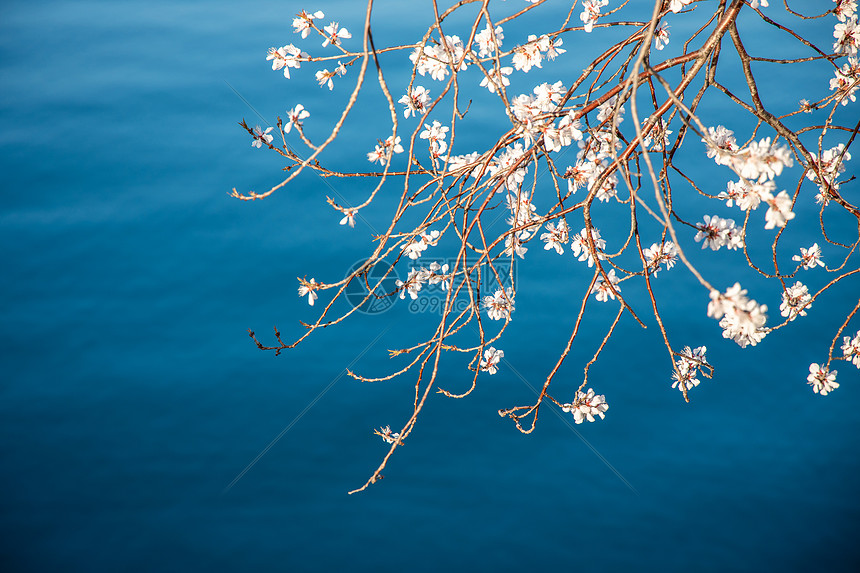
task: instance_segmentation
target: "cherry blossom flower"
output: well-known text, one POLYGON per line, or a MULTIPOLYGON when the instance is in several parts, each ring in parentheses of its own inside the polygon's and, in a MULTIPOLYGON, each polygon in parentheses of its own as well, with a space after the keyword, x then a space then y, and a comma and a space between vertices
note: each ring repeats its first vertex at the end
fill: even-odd
POLYGON ((844 359, 854 364, 860 370, 860 331, 858 331, 853 338, 846 336, 843 339, 843 343, 841 347, 844 359))
POLYGON ((400 143, 401 139, 400 137, 389 136, 384 142, 380 140, 375 147, 374 151, 367 154, 368 161, 373 162, 378 162, 383 165, 388 160, 389 160, 393 153, 401 153, 405 150, 400 143))
POLYGON ((669 144, 669 136, 674 132, 667 129, 667 125, 663 119, 659 118, 655 124, 644 134, 643 143, 646 148, 650 146, 652 151, 662 151, 669 144))
POLYGON ((580 425, 584 421, 595 422, 595 415, 605 420, 605 412, 609 409, 604 395, 596 395, 593 389, 588 389, 587 392, 577 391, 575 399, 572 403, 562 404, 562 410, 573 414, 575 423, 580 425))
POLYGON ((810 302, 813 298, 809 295, 807 287, 798 281, 793 286, 786 289, 782 295, 782 301, 780 307, 782 317, 788 317, 789 321, 793 321, 798 316, 806 316, 806 309, 811 307, 810 302))
POLYGON ((673 13, 678 13, 686 6, 692 2, 692 0, 671 0, 669 8, 673 13))
POLYGON ((426 250, 431 245, 435 245, 440 235, 439 230, 434 230, 429 233, 423 233, 417 238, 405 244, 401 247, 404 252, 409 258, 414 260, 420 257, 422 252, 426 250))
POLYGON ((856 56, 860 42, 860 28, 856 15, 835 25, 833 35, 836 40, 833 45, 833 50, 838 54, 845 54, 849 56, 856 56))
MULTIPOLYGON (((587 261, 588 267, 594 267, 595 261, 588 244, 587 235, 587 229, 583 228, 578 234, 574 235, 571 241, 571 250, 579 261, 587 261)), ((605 240, 601 238, 599 231, 593 227, 591 234, 595 249, 597 250, 597 256, 599 260, 605 260, 605 255, 603 254, 606 244, 605 240)))
POLYGON ((766 192, 761 194, 761 200, 768 204, 769 208, 765 215, 766 219, 765 229, 772 229, 777 226, 784 227, 788 221, 794 218, 795 214, 791 209, 793 201, 786 191, 781 191, 776 197, 766 192))
POLYGON ((502 320, 500 319, 510 320, 510 316, 514 309, 514 294, 512 289, 508 286, 504 291, 500 289, 496 290, 494 295, 484 297, 484 307, 487 309, 489 318, 493 320, 502 320))
POLYGON ((507 255, 516 255, 523 259, 525 254, 529 249, 523 245, 521 239, 515 234, 507 236, 505 240, 505 249, 502 251, 507 255))
POLYGON ((835 70, 835 77, 830 80, 829 85, 829 89, 836 92, 834 95, 840 102, 844 106, 851 102, 856 102, 855 92, 860 86, 860 66, 856 57, 849 57, 848 62, 843 64, 842 68, 835 70))
POLYGON ((716 215, 710 216, 706 215, 703 217, 704 223, 696 225, 699 230, 695 237, 696 242, 703 241, 702 248, 710 247, 714 252, 724 246, 731 250, 735 250, 743 246, 742 230, 737 228, 734 220, 721 218, 716 215))
POLYGON ((426 270, 427 280, 430 285, 440 284, 443 291, 449 290, 451 285, 451 279, 447 274, 450 266, 447 264, 440 265, 439 263, 434 261, 429 266, 429 270, 426 270))
POLYGON ((569 228, 565 220, 560 219, 557 224, 550 222, 546 224, 547 232, 542 234, 540 238, 546 243, 544 250, 554 249, 559 255, 564 253, 563 245, 569 240, 569 228))
POLYGON ((519 160, 524 153, 523 146, 519 141, 512 146, 506 147, 500 154, 494 163, 489 166, 488 173, 491 178, 504 178, 506 190, 517 192, 519 187, 522 184, 527 173, 527 164, 518 166, 519 160))
POLYGON ((250 145, 257 148, 260 148, 264 145, 270 145, 273 140, 273 136, 268 134, 274 129, 272 127, 268 127, 264 132, 258 124, 253 129, 253 139, 250 145))
POLYGON ((676 245, 671 240, 661 244, 655 243, 642 251, 649 270, 652 276, 656 276, 659 271, 661 263, 666 265, 666 269, 671 269, 674 265, 679 255, 676 245))
POLYGON ((545 57, 553 61, 558 55, 565 53, 568 50, 558 47, 563 45, 563 39, 559 37, 551 38, 545 35, 541 37, 542 44, 542 48, 545 52, 545 57))
POLYGON ((426 272, 422 272, 422 269, 417 269, 413 268, 408 271, 407 281, 402 281, 398 279, 395 283, 400 290, 399 299, 404 300, 407 293, 413 301, 418 298, 418 293, 422 288, 424 282, 427 282, 427 277, 426 272))
POLYGON ((295 33, 301 33, 302 39, 306 39, 311 28, 312 23, 314 19, 320 19, 324 18, 324 13, 320 10, 310 14, 303 10, 293 20, 292 25, 295 33))
POLYGON ((772 181, 768 180, 761 183, 741 179, 737 182, 729 181, 727 184, 727 190, 720 193, 717 198, 726 200, 727 206, 732 207, 734 202, 741 209, 745 211, 758 209, 757 208, 761 201, 764 194, 770 195, 776 188, 776 184, 772 181))
MULTIPOLYGON (((512 60, 513 65, 516 70, 526 73, 533 67, 542 68, 541 63, 544 57, 541 48, 541 43, 536 35, 529 35, 527 43, 514 49, 514 54, 512 60)), ((544 46, 548 49, 549 43, 544 41, 544 46)))
POLYGON ((318 297, 316 290, 318 286, 313 277, 309 282, 299 279, 301 284, 298 290, 298 295, 301 297, 307 295, 308 297, 308 305, 313 306, 315 301, 318 297))
POLYGON ((497 367, 500 361, 504 356, 504 351, 498 350, 491 346, 484 351, 483 357, 480 362, 480 367, 481 371, 485 371, 492 375, 497 372, 497 367))
POLYGON ((735 138, 732 131, 719 124, 716 128, 708 127, 708 135, 701 140, 707 145, 707 156, 714 159, 715 162, 720 165, 730 165, 732 156, 738 149, 735 138))
POLYGON ((617 113, 615 109, 617 101, 617 96, 613 96, 598 107, 598 114, 597 118, 598 122, 603 122, 614 116, 613 120, 616 126, 623 122, 623 115, 625 112, 623 105, 618 108, 617 113))
POLYGON ((316 72, 315 77, 321 87, 327 85, 330 91, 333 90, 333 78, 339 75, 346 75, 346 70, 344 66, 340 61, 338 67, 334 71, 330 72, 326 69, 316 72))
POLYGON ((746 147, 728 156, 728 165, 743 178, 753 181, 757 180, 761 182, 774 177, 780 175, 784 167, 792 167, 793 161, 790 150, 787 146, 773 144, 768 136, 757 142, 753 142, 746 147))
POLYGON ((812 386, 814 392, 824 396, 840 386, 836 381, 837 370, 830 371, 827 366, 822 366, 816 363, 812 363, 809 368, 810 373, 807 378, 808 384, 812 386))
POLYGON ((590 33, 592 30, 600 15, 600 8, 608 5, 608 0, 583 0, 582 5, 583 11, 580 15, 580 19, 583 23, 585 32, 590 33))
POLYGON ((765 337, 768 332, 765 328, 767 305, 760 305, 746 296, 747 290, 741 288, 740 283, 736 283, 723 294, 715 290, 711 291, 710 296, 711 300, 708 306, 708 316, 720 320, 719 325, 724 329, 723 337, 732 339, 743 348, 749 345, 755 346, 765 337))
POLYGON ((374 434, 381 436, 384 442, 391 444, 398 442, 402 445, 400 433, 392 432, 389 426, 385 426, 380 428, 380 430, 374 430, 374 434))
POLYGON ((663 22, 660 27, 655 30, 654 35, 655 48, 658 50, 662 50, 669 42, 669 26, 667 23, 663 22))
POLYGON ((496 93, 496 90, 502 86, 506 87, 510 85, 510 80, 505 76, 510 76, 513 71, 513 67, 502 67, 497 69, 493 69, 484 77, 480 83, 480 87, 486 87, 490 93, 496 93))
POLYGON ((285 124, 283 129, 285 133, 289 134, 293 126, 300 128, 302 127, 302 120, 308 118, 310 114, 301 103, 296 106, 287 112, 288 122, 285 124))
POLYGON ((856 0, 832 0, 838 4, 833 10, 839 21, 844 22, 855 16, 857 8, 856 0))
POLYGON ((271 60, 273 71, 283 69, 284 77, 290 80, 290 68, 300 69, 300 61, 309 58, 308 54, 291 44, 278 48, 270 48, 268 52, 267 61, 271 60))
POLYGON ((611 269, 607 274, 608 282, 604 279, 603 275, 598 276, 597 280, 592 288, 591 293, 594 293, 597 300, 603 302, 607 302, 610 298, 615 301, 617 292, 620 292, 620 288, 617 285, 620 279, 616 276, 615 270, 611 269))
POLYGON ((793 261, 800 262, 802 268, 806 270, 815 268, 817 266, 825 267, 825 265, 821 258, 821 250, 817 243, 815 243, 807 249, 800 247, 800 255, 794 255, 792 258, 793 261))
POLYGON ((354 209, 347 209, 343 211, 344 217, 340 220, 339 224, 344 225, 348 224, 351 228, 355 228, 355 216, 358 212, 354 209))
POLYGON ((447 144, 445 140, 449 127, 443 125, 435 119, 432 124, 424 124, 425 130, 420 133, 420 139, 428 139, 431 155, 436 158, 444 154, 447 149, 447 144))
POLYGON ((817 184, 821 195, 829 197, 829 189, 838 190, 840 185, 837 179, 840 174, 845 171, 845 166, 844 162, 851 159, 851 155, 844 148, 844 143, 837 146, 823 151, 819 160, 817 154, 812 154, 814 161, 806 173, 807 178, 817 184), (819 173, 815 172, 817 167, 819 173))
POLYGON ((478 57, 489 57, 493 55, 496 49, 500 48, 504 37, 502 26, 497 26, 493 29, 488 24, 482 31, 475 35, 474 43, 479 47, 478 57))
POLYGON ((426 106, 430 103, 429 91, 422 86, 418 85, 412 88, 411 93, 403 96, 398 101, 398 103, 405 105, 404 118, 414 117, 416 111, 422 114, 426 113, 426 106))
POLYGON ((575 193, 577 189, 588 182, 589 174, 588 164, 586 162, 578 161, 576 165, 567 167, 563 177, 568 180, 568 188, 570 193, 575 193))
POLYGON ((689 390, 701 383, 698 378, 700 366, 709 366, 705 355, 707 347, 703 346, 692 349, 686 345, 683 350, 679 354, 679 359, 675 361, 675 370, 672 377, 673 381, 672 388, 677 388, 682 392, 689 390))
POLYGON ((350 39, 352 36, 346 27, 340 28, 337 22, 333 22, 328 26, 324 26, 324 31, 328 34, 322 44, 322 47, 326 47, 330 44, 338 47, 341 43, 341 39, 350 39))

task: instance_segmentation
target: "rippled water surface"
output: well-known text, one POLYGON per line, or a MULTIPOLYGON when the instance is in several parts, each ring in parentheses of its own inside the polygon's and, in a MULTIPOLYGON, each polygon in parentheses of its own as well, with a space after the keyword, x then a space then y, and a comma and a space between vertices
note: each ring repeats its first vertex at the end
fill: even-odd
MULTIPOLYGON (((299 7, 284 2, 10 2, 0 7, 0 172, 2 176, 0 352, 0 567, 5 571, 382 571, 569 570, 727 570, 852 569, 858 565, 860 380, 855 369, 838 363, 842 385, 831 397, 814 395, 804 381, 809 363, 822 361, 830 338, 860 287, 847 281, 812 308, 802 327, 782 330, 746 351, 722 340, 717 325, 705 319, 702 295, 681 271, 659 277, 661 293, 676 304, 662 311, 680 344, 707 345, 718 375, 698 387, 689 406, 668 383, 671 369, 652 319, 646 332, 627 316, 590 376, 612 405, 605 421, 572 430, 547 409, 533 435, 523 436, 496 411, 530 401, 566 341, 588 271, 578 263, 535 248, 520 267, 517 310, 503 345, 510 366, 484 381, 466 401, 432 395, 416 430, 385 471, 386 479, 361 495, 345 495, 370 475, 386 449, 371 428, 404 423, 411 412, 412 381, 361 385, 342 374, 347 365, 372 376, 392 369, 386 350, 414 342, 432 330, 432 316, 412 313, 403 305, 323 331, 279 358, 258 351, 246 336, 250 326, 268 343, 273 324, 292 338, 316 315, 295 293, 297 275, 334 280, 368 252, 372 232, 364 223, 348 230, 323 201, 334 191, 310 174, 265 202, 245 203, 228 198, 230 188, 261 191, 279 181, 281 165, 273 155, 253 148, 236 122, 261 123, 303 101, 318 121, 331 123, 350 76, 332 94, 318 89, 305 68, 289 83, 264 60, 267 47, 297 41, 288 24, 299 7)), ((595 313, 562 374, 572 390, 612 318, 609 310, 595 313)), ((328 157, 345 165, 373 147, 365 120, 386 112, 369 105, 328 157)), ((387 3, 375 23, 380 43, 409 40, 399 24, 408 12, 401 3, 387 3)), ((320 7, 359 35, 364 7, 342 1, 320 7)), ((462 363, 454 360, 439 371, 443 386, 462 391, 470 382, 462 363)), ((336 181, 337 191, 357 203, 368 184, 336 181)), ((709 269, 719 277, 739 255, 727 254, 709 269)), ((542 81, 571 72, 561 57, 542 81)), ((475 122, 489 121, 494 110, 475 103, 475 122)), ((371 226, 386 224, 383 206, 367 214, 371 226)), ((404 70, 405 53, 390 57, 392 70, 404 70)), ((777 312, 778 293, 759 296, 777 312)))

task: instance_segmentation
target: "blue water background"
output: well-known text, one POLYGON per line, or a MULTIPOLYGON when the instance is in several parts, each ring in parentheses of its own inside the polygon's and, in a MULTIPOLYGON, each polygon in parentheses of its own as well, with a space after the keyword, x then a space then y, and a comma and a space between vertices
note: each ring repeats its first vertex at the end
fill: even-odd
MULTIPOLYGON (((249 147, 250 138, 235 122, 261 123, 302 102, 313 114, 309 129, 319 141, 355 77, 355 66, 332 93, 316 87, 308 64, 288 82, 265 61, 266 48, 299 41, 289 27, 296 10, 321 8, 352 30, 357 47, 364 15, 362 3, 332 2, 320 6, 278 2, 11 2, 0 5, 0 171, 2 178, 0 304, 0 568, 4 571, 380 571, 569 570, 857 570, 856 537, 860 516, 860 379, 855 368, 838 362, 840 389, 823 399, 805 381, 808 364, 825 360, 828 342, 860 291, 857 280, 844 281, 795 324, 745 351, 722 339, 716 322, 705 317, 706 294, 681 268, 659 274, 656 290, 669 301, 662 309, 675 344, 707 345, 718 374, 692 392, 689 405, 669 385, 671 368, 645 297, 624 285, 650 327, 644 331, 627 315, 590 376, 611 405, 606 420, 572 429, 546 408, 533 435, 522 435, 496 410, 533 401, 527 382, 539 387, 566 342, 589 273, 582 264, 534 246, 519 270, 519 294, 513 323, 500 344, 510 363, 463 401, 431 396, 414 433, 385 470, 386 479, 360 495, 345 495, 368 477, 388 448, 370 430, 385 424, 399 429, 412 411, 413 378, 364 385, 342 375, 346 366, 375 377, 396 368, 385 350, 415 343, 432 333, 433 316, 411 314, 403 303, 378 316, 361 316, 319 333, 277 358, 254 348, 247 327, 269 343, 273 324, 291 339, 317 314, 296 296, 297 275, 331 282, 369 251, 371 231, 363 222, 350 231, 323 201, 332 191, 310 173, 265 201, 244 203, 227 197, 230 189, 264 191, 281 179, 276 155, 249 147)), ((388 133, 370 133, 367 126, 387 113, 369 74, 367 95, 326 159, 345 167, 364 167, 363 154, 388 133)), ((701 253, 687 236, 689 251, 722 289, 739 279, 778 318, 779 294, 750 275, 733 276, 740 253, 701 253)), ((611 320, 615 306, 595 308, 554 387, 572 392, 611 320)), ((416 11, 405 3, 380 3, 374 23, 377 45, 412 40, 404 20, 416 11)), ((520 90, 578 73, 577 58, 599 48, 596 33, 520 83, 520 90)), ((775 93, 780 80, 806 85, 809 100, 825 96, 829 74, 784 77, 781 70, 761 67, 765 88, 775 93)), ((439 370, 442 387, 463 391, 471 377, 456 357, 439 370)), ((492 133, 499 109, 473 103, 475 133, 492 133)), ((355 204, 371 189, 367 182, 333 181, 339 193, 355 204)), ((626 224, 624 208, 595 215, 605 235, 626 224)), ((394 188, 366 216, 376 229, 386 223, 394 188)), ((403 86, 392 78, 409 63, 402 53, 384 59, 397 98, 403 86)), ((810 186, 797 219, 817 217, 810 186)), ((714 100, 712 124, 738 122, 714 100)), ((798 233, 783 240, 790 252, 816 239, 798 233)), ((811 24, 826 44, 833 18, 811 24)), ((819 288, 828 278, 819 269, 801 278, 819 288)), ((508 46, 534 31, 509 27, 508 46)), ((834 231, 850 241, 851 226, 840 218, 834 231)), ((679 15, 672 23, 679 37, 688 26, 679 15)), ((704 201, 701 212, 730 210, 704 201)), ((730 174, 714 171, 719 187, 730 174)), ((441 84, 423 80, 436 94, 441 84)))

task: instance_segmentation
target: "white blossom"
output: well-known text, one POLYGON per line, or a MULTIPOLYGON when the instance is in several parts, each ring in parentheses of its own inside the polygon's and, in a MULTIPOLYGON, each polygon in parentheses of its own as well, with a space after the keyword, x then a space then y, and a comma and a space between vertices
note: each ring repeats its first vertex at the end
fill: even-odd
POLYGON ((270 48, 268 52, 267 61, 271 59, 273 71, 283 69, 284 77, 290 80, 290 68, 298 69, 300 66, 300 60, 310 58, 307 53, 303 52, 292 44, 289 44, 280 48, 270 48))
POLYGON ((810 248, 800 248, 800 255, 794 255, 792 258, 793 261, 799 262, 802 268, 807 270, 812 269, 818 266, 824 267, 825 265, 821 258, 821 250, 817 243, 814 243, 810 248))
POLYGON ((540 238, 546 243, 544 248, 545 250, 554 249, 559 255, 564 253, 563 245, 569 240, 569 228, 565 220, 561 219, 557 224, 550 222, 546 224, 547 232, 542 234, 540 238))
POLYGON ((856 15, 835 25, 833 35, 836 40, 833 45, 833 50, 838 54, 844 54, 850 56, 856 56, 860 42, 860 28, 856 15))
POLYGON ((642 251, 648 268, 652 276, 656 276, 661 269, 660 264, 665 264, 667 269, 671 269, 674 265, 679 255, 676 245, 671 241, 665 241, 665 243, 655 243, 642 251))
POLYGON ((429 91, 422 86, 418 85, 412 88, 411 93, 403 96, 398 101, 398 103, 405 105, 404 113, 404 117, 414 117, 416 111, 422 114, 426 113, 426 106, 430 103, 429 91))
POLYGON ((580 19, 583 23, 585 32, 590 33, 599 16, 600 16, 600 8, 608 5, 608 0, 583 0, 582 5, 583 11, 580 15, 580 19))
POLYGON ((403 443, 399 441, 401 437, 400 433, 392 432, 389 426, 385 426, 380 428, 380 430, 374 430, 374 434, 381 436, 384 442, 391 444, 398 442, 403 443))
POLYGON ((344 225, 348 224, 351 228, 355 228, 355 216, 357 211, 353 209, 347 209, 343 211, 344 217, 340 220, 339 224, 344 225))
POLYGON ((620 288, 617 285, 620 279, 616 275, 615 270, 611 269, 607 274, 608 282, 604 279, 603 275, 598 276, 597 280, 592 288, 591 293, 594 293, 597 300, 603 302, 607 302, 610 298, 615 301, 617 292, 620 292, 620 288))
POLYGON ((731 250, 735 250, 743 246, 742 230, 737 228, 734 220, 721 218, 716 215, 710 216, 706 215, 703 217, 704 223, 697 225, 698 231, 695 237, 696 242, 703 241, 702 249, 709 247, 715 251, 724 246, 731 250))
POLYGON ((686 6, 692 2, 692 0, 671 0, 669 8, 673 13, 678 13, 686 6))
MULTIPOLYGON (((583 228, 580 232, 572 237, 571 244, 571 250, 573 254, 580 261, 587 261, 588 267, 594 266, 595 261, 588 244, 587 233, 587 229, 583 228)), ((600 260, 605 260, 605 255, 603 254, 606 244, 605 240, 601 238, 599 231, 595 228, 592 228, 591 235, 594 246, 597 252, 597 258, 600 260)))
POLYGON ((658 50, 662 50, 669 42, 669 26, 667 23, 663 22, 660 27, 655 30, 654 34, 655 48, 658 50))
MULTIPOLYGON (((527 43, 514 49, 514 54, 512 60, 513 65, 515 69, 527 73, 533 67, 542 68, 541 63, 544 57, 541 48, 541 40, 535 35, 529 35, 527 43)), ((549 47, 549 42, 543 42, 545 49, 549 47)))
POLYGON ((701 383, 698 377, 700 367, 708 364, 705 354, 707 348, 703 346, 692 349, 686 345, 683 350, 679 354, 679 359, 675 361, 675 370, 672 377, 673 381, 672 388, 678 388, 680 391, 689 390, 701 383))
POLYGON ((435 120, 431 124, 424 124, 425 130, 421 132, 420 139, 427 139, 429 143, 429 147, 432 157, 437 158, 444 154, 447 149, 446 135, 449 130, 449 126, 443 126, 439 121, 435 120))
POLYGON ((720 165, 730 165, 731 157, 738 149, 736 141, 732 131, 719 124, 716 128, 708 127, 708 135, 701 140, 707 145, 707 156, 714 159, 715 162, 720 165))
POLYGON ((307 295, 308 297, 308 305, 313 306, 315 301, 318 297, 316 290, 318 287, 316 283, 314 277, 311 280, 307 282, 300 279, 301 284, 298 290, 298 295, 301 297, 307 295))
POLYGON ((418 294, 422 287, 424 282, 427 282, 427 275, 420 269, 413 268, 408 271, 407 281, 397 280, 395 284, 400 291, 399 297, 402 301, 408 293, 412 300, 418 299, 418 294))
POLYGON ((342 63, 338 62, 339 66, 335 68, 335 70, 330 72, 327 68, 316 72, 315 77, 321 87, 327 84, 329 90, 333 90, 333 78, 339 75, 346 75, 346 69, 342 63))
POLYGON ((776 226, 780 227, 784 227, 788 221, 794 218, 795 214, 791 209, 793 201, 786 191, 781 191, 776 197, 768 193, 762 193, 761 198, 769 207, 765 215, 766 219, 765 229, 772 229, 776 226))
POLYGON ((327 35, 321 47, 326 47, 330 44, 336 46, 340 45, 342 39, 350 39, 352 36, 346 27, 339 28, 338 22, 331 22, 331 24, 323 28, 327 35))
POLYGON ((843 339, 843 343, 841 347, 844 359, 854 364, 860 370, 860 331, 858 331, 853 338, 846 336, 843 339))
POLYGON ((264 132, 258 124, 253 129, 253 139, 251 143, 252 147, 260 148, 264 145, 269 145, 273 140, 273 136, 268 134, 274 129, 272 127, 268 127, 264 132))
POLYGON ((833 9, 839 21, 844 22, 855 16, 857 8, 857 4, 856 0, 833 0, 838 5, 833 9))
POLYGON ((498 26, 491 28, 488 24, 482 31, 475 35, 474 43, 479 47, 478 57, 489 57, 493 55, 496 49, 500 48, 504 37, 502 26, 498 26))
POLYGON ((382 164, 389 160, 393 153, 401 153, 405 150, 400 143, 401 139, 400 137, 389 136, 384 142, 380 141, 375 147, 374 151, 367 154, 368 161, 373 162, 378 162, 382 164))
POLYGON ((510 85, 510 80, 506 77, 511 75, 513 71, 513 67, 502 67, 497 69, 495 68, 491 69, 486 76, 485 75, 480 83, 480 87, 486 87, 490 93, 496 93, 496 90, 510 85))
POLYGON ((321 11, 317 11, 311 14, 307 13, 304 9, 293 20, 292 25, 295 33, 301 33, 302 39, 306 39, 310 31, 313 20, 324 18, 324 13, 321 11))
POLYGON ((792 286, 787 288, 782 294, 782 301, 780 307, 781 315, 792 321, 798 316, 806 316, 806 309, 811 307, 810 302, 812 298, 808 291, 807 287, 798 281, 792 286))
POLYGON ((493 295, 484 297, 484 307, 487 309, 489 318, 493 320, 502 320, 500 319, 510 320, 510 316, 514 309, 514 295, 512 290, 509 286, 506 290, 497 289, 493 295))
POLYGON ((302 127, 302 120, 307 118, 311 115, 304 107, 302 104, 298 104, 292 109, 287 112, 288 122, 285 124, 283 129, 285 133, 289 134, 293 126, 300 128, 302 127))
POLYGON ((830 371, 827 366, 823 366, 816 363, 812 363, 809 368, 810 373, 807 378, 808 384, 812 386, 814 392, 824 396, 840 386, 836 381, 837 370, 830 371))
POLYGON ((764 194, 770 195, 776 188, 775 182, 769 180, 759 183, 741 179, 736 182, 730 180, 727 184, 727 190, 719 194, 718 198, 726 200, 727 206, 732 207, 734 202, 740 209, 745 211, 757 209, 764 194))
POLYGON ((765 328, 767 305, 760 305, 746 296, 747 291, 741 288, 740 283, 736 283, 722 294, 715 290, 711 291, 710 296, 711 300, 708 306, 708 316, 720 320, 719 324, 724 329, 723 337, 732 339, 743 348, 749 345, 754 346, 764 338, 767 332, 765 328))
POLYGON ((840 185, 837 179, 840 174, 845 171, 845 166, 844 162, 851 159, 851 155, 844 148, 844 143, 837 146, 823 151, 820 159, 813 153, 814 162, 809 167, 806 173, 806 177, 818 185, 820 193, 829 197, 829 189, 838 190, 840 185), (820 173, 816 172, 816 167, 820 173))
POLYGON ((498 350, 491 346, 484 351, 483 357, 480 362, 480 370, 485 371, 492 375, 496 373, 499 362, 504 356, 504 351, 498 350))
POLYGON ((835 77, 830 79, 829 86, 830 91, 835 91, 834 95, 843 106, 856 101, 855 91, 860 87, 860 64, 857 57, 849 57, 847 63, 843 64, 842 68, 835 70, 835 77))
POLYGON ((588 389, 587 392, 577 391, 574 401, 562 405, 562 410, 573 414, 575 423, 580 425, 583 421, 594 422, 596 415, 605 420, 605 412, 609 409, 604 395, 596 395, 593 389, 588 389))

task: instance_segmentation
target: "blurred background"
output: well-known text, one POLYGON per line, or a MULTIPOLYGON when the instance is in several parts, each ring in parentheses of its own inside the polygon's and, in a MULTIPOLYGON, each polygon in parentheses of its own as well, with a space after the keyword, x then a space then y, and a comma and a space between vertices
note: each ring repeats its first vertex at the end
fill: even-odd
MULTIPOLYGON (((705 317, 707 295, 682 267, 660 273, 654 283, 674 345, 706 346, 717 374, 692 391, 689 405, 671 385, 671 365, 647 302, 634 280, 621 285, 648 325, 645 331, 627 315, 590 375, 591 384, 611 405, 605 420, 574 427, 545 408, 533 435, 521 435, 497 410, 530 403, 568 338, 590 271, 566 252, 562 257, 535 244, 518 267, 518 296, 513 321, 499 345, 507 360, 494 377, 484 375, 468 400, 431 395, 415 430, 384 471, 385 479, 357 496, 345 493, 363 484, 387 450, 372 428, 401 428, 411 413, 414 377, 367 385, 343 375, 347 366, 367 376, 382 376, 403 365, 386 352, 428 338, 439 316, 411 311, 406 303, 323 330, 279 357, 259 351, 247 336, 248 327, 271 344, 273 324, 290 340, 319 312, 296 295, 297 276, 333 283, 371 251, 373 230, 385 227, 398 192, 396 181, 350 230, 324 200, 335 193, 357 205, 373 182, 333 179, 331 188, 309 172, 265 201, 241 202, 227 196, 231 189, 262 192, 281 181, 283 164, 272 151, 254 149, 238 122, 267 125, 300 102, 311 111, 307 134, 321 142, 353 87, 357 65, 328 92, 312 79, 318 64, 304 64, 288 81, 265 60, 267 49, 293 43, 314 55, 331 53, 291 32, 295 12, 320 9, 354 34, 345 46, 360 49, 363 3, 36 1, 9 0, 0 5, 0 171, 2 175, 0 308, 0 569, 7 571, 409 571, 537 570, 551 567, 614 570, 856 570, 859 561, 854 536, 860 523, 860 377, 854 366, 838 361, 840 389, 823 398, 805 384, 810 362, 825 362, 830 340, 860 293, 857 279, 843 281, 798 321, 745 351, 723 338, 716 322, 705 317)), ((365 154, 390 133, 380 89, 371 74, 358 106, 324 160, 343 170, 367 168, 365 154)), ((832 69, 809 65, 807 75, 762 65, 755 69, 778 114, 825 96, 832 69)), ((565 36, 567 53, 513 82, 509 93, 526 93, 539 82, 571 79, 622 30, 565 36)), ((737 280, 770 309, 770 324, 777 323, 780 292, 743 269, 740 252, 701 252, 689 233, 684 247, 723 290, 737 280)), ((413 42, 433 16, 428 7, 392 1, 377 3, 373 23, 376 46, 413 42)), ((596 304, 554 387, 560 399, 573 392, 618 307, 596 304)), ((505 129, 496 100, 475 89, 469 115, 458 129, 459 153, 471 152, 505 129)), ((814 185, 802 192, 796 222, 781 242, 789 256, 816 240, 814 185)), ((505 26, 506 48, 563 20, 565 5, 505 26)), ((702 103, 706 125, 724 123, 744 141, 753 127, 716 96, 702 103)), ((690 138, 688 166, 721 191, 731 174, 705 158, 703 145, 690 138)), ((594 217, 612 249, 625 237, 626 206, 608 206, 594 217)), ((405 91, 410 62, 404 50, 382 58, 395 99, 405 91)), ((440 369, 441 387, 462 392, 472 381, 462 357, 451 357, 440 369)), ((680 54, 680 37, 702 24, 702 14, 671 16, 673 39, 660 58, 680 54)), ((774 47, 753 14, 745 14, 747 48, 773 57, 774 47)), ((696 220, 711 212, 740 219, 736 210, 692 196, 688 212, 696 220)), ((804 22, 802 30, 828 47, 835 17, 804 22)), ((799 276, 813 291, 833 277, 818 269, 799 276)), ((852 222, 834 217, 833 235, 851 242, 852 222)), ((523 7, 513 0, 490 7, 496 19, 523 7)), ((791 192, 800 172, 796 166, 777 181, 791 192)), ((475 10, 445 31, 464 35, 475 10)), ((840 251, 824 248, 824 261, 835 264, 840 251)), ((434 98, 443 84, 422 78, 434 98)), ((752 252, 768 262, 769 242, 752 252)), ((806 53, 787 43, 779 56, 806 53)), ((407 137, 419 119, 401 121, 407 137)), ((851 103, 837 117, 858 117, 851 103)), ((756 220, 755 236, 772 237, 756 220)), ((856 183, 843 190, 856 199, 856 183)))

